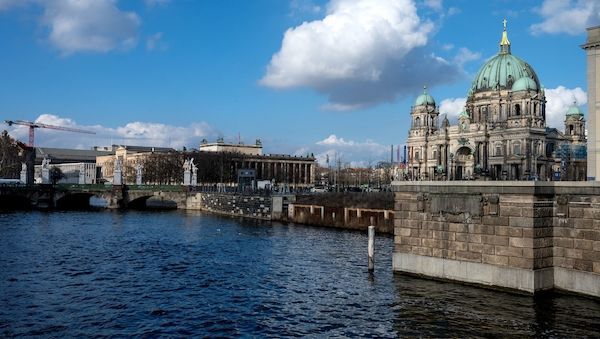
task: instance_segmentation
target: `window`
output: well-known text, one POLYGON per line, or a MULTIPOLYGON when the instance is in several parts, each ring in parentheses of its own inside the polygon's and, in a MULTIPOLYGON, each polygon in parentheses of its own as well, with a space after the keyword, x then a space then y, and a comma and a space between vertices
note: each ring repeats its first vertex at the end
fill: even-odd
POLYGON ((415 120, 414 126, 415 128, 419 128, 421 125, 421 121, 419 117, 416 117, 415 120))
POLYGON ((521 146, 519 142, 515 142, 513 145, 513 155, 520 155, 521 153, 521 149, 520 145, 521 146))
POLYGON ((437 157, 437 150, 435 149, 433 149, 432 154, 432 159, 436 159, 437 157))
POLYGON ((495 148, 495 156, 502 156, 502 146, 500 145, 496 145, 495 148))
POLYGON ((420 159, 419 154, 419 152, 415 152, 415 160, 418 160, 416 161, 420 160, 419 157, 420 159))
POLYGON ((516 104, 515 107, 515 115, 518 116, 521 114, 521 109, 519 104, 516 104))

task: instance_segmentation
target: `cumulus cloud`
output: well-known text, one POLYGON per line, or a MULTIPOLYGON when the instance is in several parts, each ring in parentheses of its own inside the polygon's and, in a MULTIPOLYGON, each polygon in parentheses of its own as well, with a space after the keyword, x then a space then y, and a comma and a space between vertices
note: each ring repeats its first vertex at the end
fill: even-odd
POLYGON ((541 23, 536 23, 530 26, 532 34, 537 35, 546 33, 547 34, 565 33, 575 35, 584 33, 586 28, 600 24, 600 2, 589 0, 545 0, 541 6, 535 10, 543 19, 541 23))
POLYGON ((136 13, 120 11, 114 0, 54 0, 56 1, 41 2, 45 7, 42 21, 49 29, 49 40, 52 45, 66 55, 78 52, 106 52, 116 49, 127 49, 136 45, 137 41, 138 28, 141 21, 136 13))
POLYGON ((466 102, 466 98, 462 97, 463 98, 450 98, 442 100, 439 107, 440 114, 446 114, 449 120, 453 122, 456 121, 459 115, 465 108, 466 102))
MULTIPOLYGON (((47 30, 49 43, 64 55, 68 55, 79 52, 106 52, 117 49, 124 50, 134 47, 137 43, 138 29, 142 21, 136 13, 123 11, 118 8, 116 0, 54 0, 50 1, 42 0, 0 0, 0 11, 19 6, 36 5, 43 8, 43 14, 41 18, 41 23, 47 30)), ((159 0, 155 2, 164 2, 159 0)))
MULTIPOLYGON (((35 142, 37 146, 68 148, 88 149, 94 146, 104 146, 112 144, 121 144, 178 148, 187 147, 197 147, 202 139, 216 137, 218 133, 205 122, 194 123, 188 126, 177 126, 148 122, 131 122, 115 128, 98 125, 87 126, 80 125, 71 119, 50 114, 42 114, 34 122, 58 126, 81 129, 94 132, 95 135, 77 133, 39 128, 35 130, 35 142)), ((13 125, 7 129, 11 135, 24 142, 28 140, 28 126, 13 125)))
POLYGON ((331 133, 327 138, 316 142, 314 146, 302 148, 306 151, 310 150, 315 156, 320 165, 325 166, 328 156, 332 166, 335 158, 339 158, 345 162, 360 166, 368 165, 370 163, 375 164, 380 161, 388 161, 386 156, 389 154, 390 146, 380 144, 370 139, 363 141, 358 141, 348 140, 331 133))
POLYGON ((557 88, 545 90, 546 98, 546 123, 548 127, 553 127, 564 131, 564 125, 565 115, 568 109, 575 103, 580 106, 587 104, 587 93, 585 92, 579 87, 572 89, 565 88, 564 86, 558 86, 557 88))
POLYGON ((416 7, 412 0, 331 0, 327 7, 327 15, 323 19, 304 23, 286 31, 280 49, 272 58, 260 83, 266 86, 281 89, 300 87, 308 87, 328 96, 329 102, 324 108, 336 110, 344 110, 360 108, 394 100, 397 96, 412 95, 425 83, 431 86, 452 81, 461 75, 459 68, 428 51, 427 44, 434 25, 418 16, 416 7))

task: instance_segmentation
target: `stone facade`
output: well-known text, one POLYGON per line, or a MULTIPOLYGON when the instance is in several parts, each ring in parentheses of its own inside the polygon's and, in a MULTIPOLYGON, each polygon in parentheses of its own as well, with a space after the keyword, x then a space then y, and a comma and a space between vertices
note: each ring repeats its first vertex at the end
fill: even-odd
POLYGON ((459 116, 457 125, 451 125, 447 116, 442 119, 435 101, 426 91, 417 98, 411 110, 411 126, 407 143, 408 156, 407 162, 408 178, 414 180, 455 180, 485 178, 496 180, 586 180, 586 147, 584 114, 577 107, 576 103, 566 112, 564 133, 554 128, 546 128, 546 105, 545 92, 534 70, 529 64, 512 54, 505 26, 498 55, 488 60, 479 70, 468 92, 465 109, 459 116))
POLYGON ((394 269, 436 277, 515 289, 531 292, 553 288, 600 296, 600 185, 592 183, 528 182, 505 182, 492 184, 481 182, 457 182, 447 183, 425 182, 395 182, 393 187, 396 195, 394 269))

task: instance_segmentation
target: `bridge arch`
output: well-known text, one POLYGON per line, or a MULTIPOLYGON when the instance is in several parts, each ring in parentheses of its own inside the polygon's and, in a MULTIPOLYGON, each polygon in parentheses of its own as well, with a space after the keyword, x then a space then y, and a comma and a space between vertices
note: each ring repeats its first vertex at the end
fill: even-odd
POLYGON ((17 194, 2 194, 0 197, 0 210, 24 210, 31 209, 32 207, 30 199, 26 196, 17 194))
POLYGON ((177 203, 174 201, 161 196, 157 196, 152 194, 153 195, 144 195, 136 197, 128 202, 127 207, 130 209, 147 210, 151 209, 158 210, 164 210, 177 209, 177 203))
POLYGON ((62 210, 76 210, 89 209, 94 208, 90 204, 90 200, 94 195, 93 193, 81 192, 82 193, 77 193, 65 194, 65 195, 57 199, 55 203, 55 208, 62 210))

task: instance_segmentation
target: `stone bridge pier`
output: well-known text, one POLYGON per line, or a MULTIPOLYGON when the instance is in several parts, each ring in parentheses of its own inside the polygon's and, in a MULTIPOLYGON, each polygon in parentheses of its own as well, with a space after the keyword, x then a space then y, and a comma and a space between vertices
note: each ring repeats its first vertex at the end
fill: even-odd
POLYGON ((554 288, 600 297, 600 182, 512 182, 508 181, 492 182, 424 182, 394 182, 395 206, 393 269, 400 272, 518 290, 531 293, 554 288))

